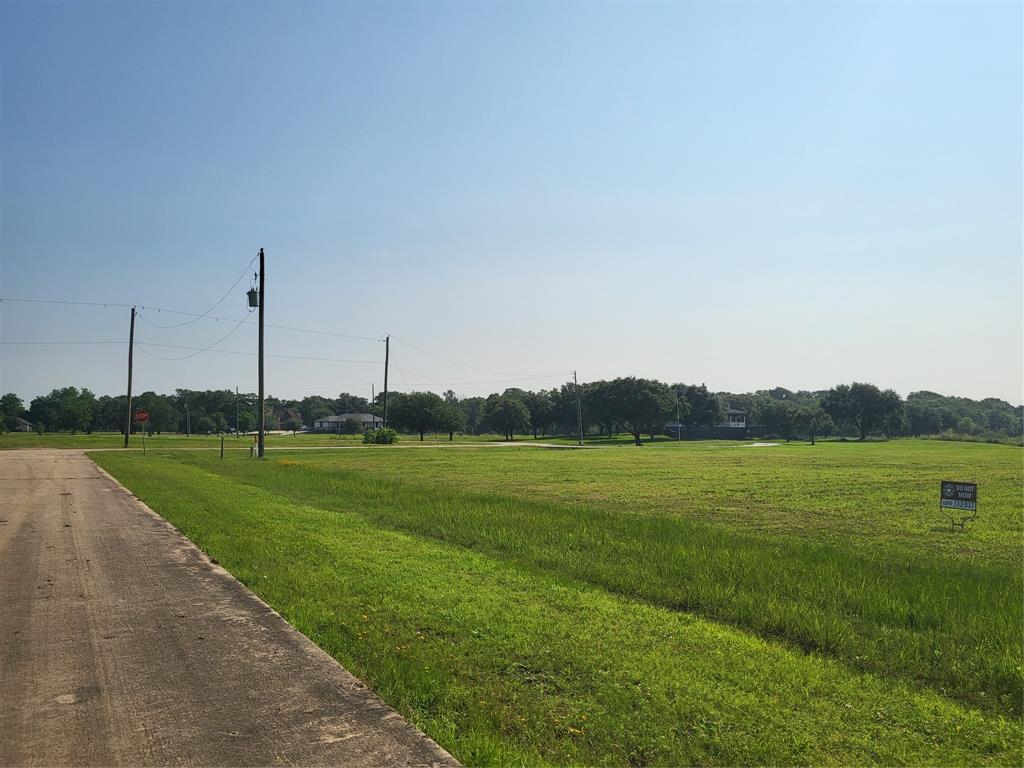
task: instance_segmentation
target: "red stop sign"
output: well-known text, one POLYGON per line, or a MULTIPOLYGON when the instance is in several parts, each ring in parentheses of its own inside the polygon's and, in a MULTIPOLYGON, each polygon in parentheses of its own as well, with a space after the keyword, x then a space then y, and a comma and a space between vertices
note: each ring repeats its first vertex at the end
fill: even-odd
POLYGON ((134 420, 141 423, 149 421, 150 415, 147 410, 140 409, 135 412, 134 416, 134 420))

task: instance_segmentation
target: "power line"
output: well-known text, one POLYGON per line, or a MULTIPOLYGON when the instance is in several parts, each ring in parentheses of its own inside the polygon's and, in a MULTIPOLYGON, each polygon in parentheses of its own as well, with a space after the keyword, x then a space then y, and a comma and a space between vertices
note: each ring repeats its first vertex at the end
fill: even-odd
MULTIPOLYGON (((418 352, 452 364, 486 373, 504 376, 510 376, 514 377, 521 376, 526 377, 526 374, 498 371, 477 366, 461 362, 429 351, 416 346, 403 339, 392 336, 392 341, 396 341, 418 352)), ((538 374, 537 378, 545 377, 549 375, 562 375, 564 372, 556 372, 553 374, 538 374)))
MULTIPOLYGON (((115 344, 122 345, 128 343, 124 340, 109 341, 105 340, 63 340, 61 341, 0 341, 0 345, 39 345, 43 346, 52 345, 92 345, 115 344)), ((136 346, 162 348, 237 355, 254 356, 259 353, 245 351, 216 349, 188 346, 136 341, 136 346)), ((265 356, 284 359, 305 360, 331 362, 382 365, 380 360, 347 359, 312 356, 304 356, 269 353, 265 356)), ((165 358, 171 362, 178 358, 165 358)))
POLYGON ((389 354, 395 361, 394 366, 401 376, 403 381, 407 387, 411 386, 405 376, 405 373, 403 369, 397 365, 397 360, 393 352, 389 354))
POLYGON ((177 328, 192 324, 205 317, 224 301, 235 289, 239 282, 247 275, 253 264, 256 259, 255 256, 231 286, 216 303, 203 313, 181 323, 166 325, 157 324, 147 320, 143 316, 143 321, 152 326, 158 328, 177 328))
MULTIPOLYGON (((150 342, 136 342, 141 346, 188 350, 193 353, 178 358, 158 356, 147 350, 142 350, 152 357, 166 361, 174 361, 188 359, 206 351, 234 354, 252 355, 257 353, 211 349, 244 325, 251 325, 246 316, 240 320, 208 314, 229 295, 251 266, 250 264, 228 292, 212 307, 204 313, 194 313, 150 305, 60 300, 0 298, 0 302, 85 306, 109 308, 120 308, 136 306, 140 309, 190 317, 194 319, 181 324, 162 325, 143 319, 151 326, 163 329, 181 327, 202 319, 237 323, 230 332, 210 346, 202 348, 173 345, 162 345, 150 342)), ((403 339, 392 337, 392 341, 396 341, 417 352, 460 367, 509 378, 467 382, 451 382, 424 375, 395 365, 407 386, 411 386, 405 378, 405 373, 433 383, 451 386, 466 386, 536 380, 570 375, 571 372, 561 371, 539 374, 522 374, 490 369, 466 363, 426 350, 403 339)), ((366 341, 382 342, 381 338, 323 330, 265 323, 265 327, 294 332, 366 341)), ((276 355, 269 353, 268 357, 287 359, 368 364, 379 364, 380 361, 358 360, 309 356, 276 355)), ((78 342, 0 342, 10 344, 87 344, 124 343, 100 341, 92 342, 82 341, 78 342)))
POLYGON ((425 380, 432 383, 450 386, 468 386, 484 384, 496 384, 552 378, 571 375, 571 372, 557 372, 546 374, 542 374, 531 376, 523 376, 504 379, 461 382, 454 382, 437 379, 417 372, 402 368, 393 362, 392 364, 403 376, 406 386, 410 386, 404 376, 405 373, 425 380))
MULTIPOLYGON (((139 309, 192 317, 196 319, 205 319, 219 321, 235 322, 235 319, 212 315, 205 313, 201 314, 151 305, 135 304, 54 300, 8 298, 0 297, 0 302, 17 303, 65 305, 97 307, 106 308, 128 308, 135 306, 139 309)), ((304 328, 266 323, 265 327, 288 331, 360 340, 379 342, 384 340, 379 337, 372 337, 318 329, 304 328)), ((147 321, 150 325, 160 328, 169 328, 180 327, 173 325, 163 326, 147 321)))
POLYGON ((0 341, 0 345, 92 345, 115 344, 125 344, 126 340, 107 341, 109 340, 77 340, 55 341, 5 341, 0 341))
POLYGON ((68 305, 87 306, 109 308, 129 308, 133 306, 138 306, 142 309, 142 305, 137 305, 129 303, 97 302, 58 300, 26 299, 0 297, 0 303, 6 302, 12 303, 47 304, 68 305))
MULTIPOLYGON (((168 358, 150 354, 154 357, 165 360, 172 361, 178 361, 185 360, 207 351, 211 351, 211 349, 234 334, 241 326, 248 315, 248 311, 237 323, 233 328, 220 338, 203 348, 198 349, 186 355, 172 358, 168 358)), ((140 345, 145 342, 139 342, 140 345)))
MULTIPOLYGON (((350 383, 341 384, 319 385, 312 386, 308 385, 302 386, 274 386, 275 390, 296 390, 309 392, 338 390, 343 393, 345 388, 367 387, 379 383, 377 382, 361 382, 356 384, 350 383)), ((353 394, 350 392, 345 392, 345 394, 353 394)))
MULTIPOLYGON (((364 360, 292 355, 268 353, 264 356, 282 359, 305 360, 317 361, 381 365, 381 360, 364 360)), ((143 346, 211 352, 236 355, 257 356, 257 352, 200 348, 177 345, 159 344, 148 342, 136 342, 138 346, 143 346)))

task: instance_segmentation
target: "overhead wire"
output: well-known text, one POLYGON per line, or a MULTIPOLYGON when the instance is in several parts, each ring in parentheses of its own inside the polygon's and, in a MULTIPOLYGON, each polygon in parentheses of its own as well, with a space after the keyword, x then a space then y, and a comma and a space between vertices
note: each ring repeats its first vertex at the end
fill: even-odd
MULTIPOLYGON (((229 332, 205 347, 161 344, 153 342, 135 341, 142 351, 156 359, 172 362, 189 359, 205 352, 254 356, 256 352, 214 349, 217 345, 231 336, 243 325, 250 325, 248 313, 239 320, 209 314, 226 299, 252 266, 254 258, 235 282, 219 300, 202 314, 156 306, 115 302, 97 302, 61 300, 6 298, 0 296, 0 302, 128 308, 187 316, 193 319, 183 323, 164 325, 152 322, 145 317, 145 311, 139 314, 144 323, 157 328, 166 329, 182 327, 203 319, 236 323, 229 332), (190 354, 177 357, 160 356, 144 347, 188 350, 190 354)), ((474 365, 432 352, 401 338, 391 336, 391 340, 419 353, 464 368, 508 378, 473 381, 453 382, 426 375, 400 366, 392 350, 393 365, 407 387, 412 387, 405 374, 436 384, 451 386, 469 386, 530 381, 571 375, 571 371, 560 371, 538 374, 522 374, 496 370, 474 365)), ((288 331, 367 341, 382 342, 384 338, 265 323, 265 327, 288 331)), ((285 359, 380 365, 381 361, 267 353, 266 357, 285 359)), ((125 341, 30 341, 16 342, 0 341, 0 344, 43 345, 82 344, 121 344, 125 341)))
MULTIPOLYGON (((410 385, 404 374, 404 372, 397 364, 397 359, 394 366, 399 373, 403 381, 407 387, 411 387, 413 385, 410 385)), ((389 357, 394 357, 394 352, 389 352, 389 357)))
MULTIPOLYGON (((205 319, 219 321, 235 322, 234 318, 230 318, 202 313, 195 313, 151 305, 125 303, 87 302, 60 300, 26 299, 0 297, 0 302, 39 304, 72 305, 108 308, 128 308, 135 307, 139 310, 146 310, 192 317, 196 319, 205 319)), ((314 329, 265 323, 265 327, 289 331, 369 341, 382 342, 383 338, 343 333, 321 329, 314 329)), ((172 328, 177 326, 162 326, 149 321, 145 321, 152 326, 163 328, 172 328)))
MULTIPOLYGON (((10 341, 2 340, 0 345, 42 346, 59 345, 99 345, 110 344, 123 345, 129 343, 125 340, 70 340, 10 341)), ((187 350, 197 352, 209 352, 234 355, 257 356, 258 352, 238 350, 232 350, 214 349, 210 346, 200 347, 149 342, 135 340, 135 346, 141 348, 150 347, 170 349, 187 350)), ((383 365, 382 361, 377 360, 352 359, 311 356, 265 353, 265 357, 285 359, 376 365, 383 365)), ((172 361, 178 358, 165 358, 172 361)))
POLYGON ((114 344, 126 344, 127 340, 73 340, 51 341, 12 341, 2 340, 0 345, 91 345, 114 344))
POLYGON ((490 384, 511 383, 519 381, 527 381, 571 375, 571 371, 557 372, 528 376, 521 376, 503 379, 492 380, 455 382, 443 380, 428 376, 408 369, 404 369, 396 363, 392 363, 393 367, 397 369, 408 387, 411 386, 405 378, 404 373, 408 374, 435 384, 440 384, 450 386, 469 386, 483 384, 490 384))
POLYGON ((208 316, 218 306, 234 291, 238 284, 247 274, 258 257, 254 257, 227 291, 221 297, 218 301, 203 313, 195 316, 191 319, 181 323, 166 325, 158 324, 148 320, 143 317, 143 322, 157 328, 168 329, 183 327, 194 323, 208 316))
MULTIPOLYGON (((265 353, 265 357, 271 358, 328 362, 382 365, 380 360, 366 360, 294 355, 265 353)), ((200 348, 178 345, 160 344, 136 341, 136 346, 165 348, 213 352, 218 353, 249 356, 257 356, 258 352, 235 350, 227 350, 200 348)))
MULTIPOLYGON (((525 374, 493 370, 458 361, 429 351, 414 345, 403 339, 392 336, 391 341, 397 341, 403 345, 421 353, 452 364, 490 374, 515 377, 520 376, 525 376, 525 374)), ((550 375, 561 375, 563 372, 556 372, 550 375)), ((537 374, 539 378, 549 374, 537 374)))
MULTIPOLYGON (((247 312, 236 324, 234 327, 221 337, 205 347, 197 349, 189 354, 178 357, 163 357, 149 353, 151 356, 168 361, 182 361, 196 356, 207 351, 220 351, 212 349, 231 336, 241 327, 249 313, 247 312)), ((145 344, 145 342, 140 341, 136 344, 145 344)))

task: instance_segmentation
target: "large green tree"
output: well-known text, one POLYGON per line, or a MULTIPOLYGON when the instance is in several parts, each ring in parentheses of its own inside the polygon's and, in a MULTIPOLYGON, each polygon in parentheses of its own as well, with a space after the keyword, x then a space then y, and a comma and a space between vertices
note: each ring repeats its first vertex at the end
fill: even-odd
POLYGON ((304 397, 300 402, 299 409, 302 419, 305 424, 313 425, 316 420, 329 415, 337 415, 333 409, 333 401, 318 395, 304 397))
POLYGON ((610 437, 615 431, 620 421, 621 411, 616 407, 610 382, 605 380, 598 380, 581 385, 580 394, 584 419, 599 427, 600 433, 610 437))
POLYGON ((791 440, 798 423, 799 415, 798 407, 782 399, 765 398, 760 404, 757 412, 759 423, 765 427, 769 434, 781 437, 787 440, 791 440))
POLYGON ((48 395, 35 398, 30 405, 30 420, 40 424, 48 431, 58 430, 72 432, 91 430, 94 413, 97 407, 97 401, 92 392, 84 388, 80 390, 75 387, 64 387, 52 390, 48 395))
POLYGON ((449 440, 453 441, 455 432, 464 430, 466 425, 466 415, 459 407, 457 403, 446 400, 442 404, 439 421, 437 426, 440 430, 449 434, 449 440))
POLYGON ((487 398, 484 405, 484 421, 489 428, 504 435, 506 440, 514 440, 515 431, 524 432, 530 427, 530 418, 528 409, 519 397, 506 393, 499 396, 495 394, 487 398))
POLYGON ((397 394, 392 398, 389 394, 389 423, 397 428, 418 433, 422 442, 427 431, 443 428, 444 423, 445 407, 444 400, 434 392, 412 392, 397 394))
POLYGON ((710 427, 721 423, 725 417, 725 410, 720 399, 714 394, 709 392, 704 384, 697 385, 674 384, 673 390, 680 403, 680 421, 686 426, 688 438, 692 427, 710 427))
POLYGON ((522 399, 530 414, 530 422, 534 439, 545 433, 552 424, 554 419, 554 404, 552 396, 549 392, 543 390, 536 392, 525 392, 522 399))
POLYGON ((464 415, 465 419, 465 429, 473 434, 479 434, 484 427, 483 420, 483 411, 485 398, 476 396, 464 398, 458 401, 458 406, 464 415))
POLYGON ((616 414, 617 420, 629 429, 637 446, 642 444, 641 436, 643 432, 653 431, 659 425, 663 425, 666 419, 674 414, 676 399, 671 388, 656 380, 631 377, 622 377, 608 382, 608 395, 612 411, 616 414))
POLYGON ((844 426, 857 432, 862 441, 871 434, 889 431, 896 417, 902 414, 903 404, 898 395, 891 389, 882 391, 875 385, 856 382, 850 385, 839 385, 830 390, 822 400, 822 407, 839 426, 844 426))
POLYGON ((0 397, 0 428, 8 430, 12 430, 16 428, 17 424, 17 419, 24 418, 25 411, 24 404, 20 397, 14 393, 8 393, 0 397))
POLYGON ((795 422, 797 427, 807 434, 812 446, 816 441, 816 437, 830 434, 835 426, 831 417, 819 406, 798 406, 795 413, 795 422))

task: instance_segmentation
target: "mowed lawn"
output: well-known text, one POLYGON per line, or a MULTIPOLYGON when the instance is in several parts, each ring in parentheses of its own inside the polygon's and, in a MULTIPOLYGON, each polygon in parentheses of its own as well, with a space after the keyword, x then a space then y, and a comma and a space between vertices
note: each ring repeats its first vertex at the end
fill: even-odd
POLYGON ((756 448, 713 442, 570 450, 480 448, 407 450, 390 447, 271 454, 264 462, 206 452, 96 453, 94 458, 303 631, 457 756, 468 763, 702 764, 863 762, 1020 765, 1024 748, 1023 715, 1022 449, 1003 446, 903 440, 886 443, 822 443, 756 448), (940 479, 978 481, 981 514, 964 532, 952 533, 937 507, 940 479))
MULTIPOLYGON (((8 433, 0 433, 0 450, 51 448, 56 449, 123 449, 123 434, 115 432, 71 433, 8 433)), ((292 447, 319 447, 328 448, 354 447, 362 445, 362 436, 320 433, 300 433, 267 434, 265 446, 269 449, 277 450, 292 447)), ((148 436, 145 441, 146 449, 199 449, 220 450, 221 435, 185 435, 166 433, 148 436)), ((225 450, 237 450, 248 452, 249 446, 254 445, 253 435, 224 435, 225 450)), ((495 435, 456 435, 454 442, 459 444, 500 441, 502 437, 495 435)), ((431 434, 426 436, 425 443, 450 443, 448 435, 431 434)), ((129 449, 143 451, 142 434, 132 434, 129 449)))

